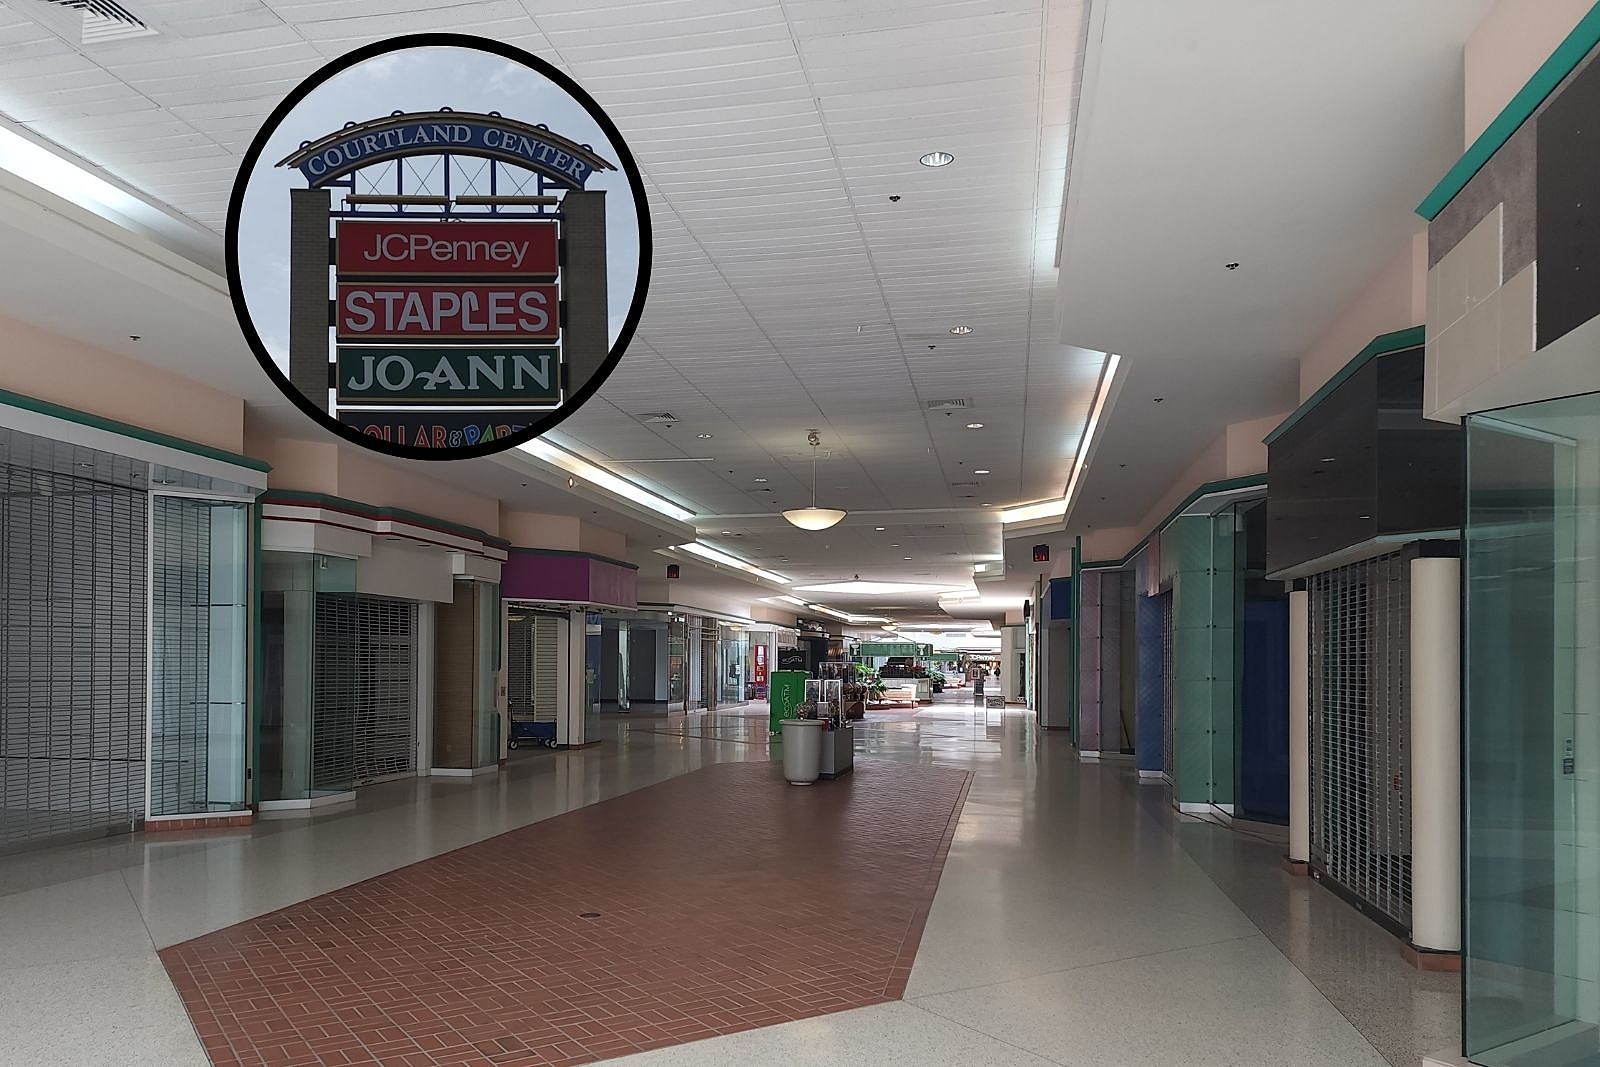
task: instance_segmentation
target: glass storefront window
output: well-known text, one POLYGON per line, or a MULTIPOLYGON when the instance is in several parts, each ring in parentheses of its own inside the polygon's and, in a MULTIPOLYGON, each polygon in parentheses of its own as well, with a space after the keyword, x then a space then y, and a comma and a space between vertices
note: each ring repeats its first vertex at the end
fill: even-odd
POLYGON ((477 649, 477 676, 476 691, 478 699, 477 766, 486 766, 496 763, 502 756, 501 717, 497 698, 502 609, 499 583, 474 583, 478 632, 477 649))
POLYGON ((155 495, 151 507, 151 667, 148 814, 162 816, 234 810, 245 805, 245 749, 247 733, 248 660, 249 504, 169 495, 155 495))
POLYGON ((1470 416, 1467 420, 1467 511, 1464 535, 1464 802, 1463 1027, 1466 1052, 1473 1062, 1498 1067, 1572 1067, 1600 1062, 1600 646, 1600 394, 1537 403, 1470 416))
POLYGON ((681 619, 670 621, 667 630, 668 656, 668 695, 669 707, 675 706, 679 710, 686 708, 687 688, 687 624, 681 619))
POLYGON ((741 628, 720 625, 718 637, 718 690, 717 703, 722 704, 741 702, 746 699, 745 684, 745 666, 749 643, 748 633, 741 628))
MULTIPOLYGON (((261 797, 262 801, 305 800, 353 789, 353 758, 342 758, 331 751, 351 749, 348 709, 336 708, 327 697, 340 686, 331 678, 324 676, 320 693, 318 686, 319 649, 317 627, 319 595, 355 593, 355 564, 354 560, 304 553, 264 551, 262 569, 262 706, 260 710, 260 753, 261 797)), ((332 648, 321 648, 325 676, 332 648)))

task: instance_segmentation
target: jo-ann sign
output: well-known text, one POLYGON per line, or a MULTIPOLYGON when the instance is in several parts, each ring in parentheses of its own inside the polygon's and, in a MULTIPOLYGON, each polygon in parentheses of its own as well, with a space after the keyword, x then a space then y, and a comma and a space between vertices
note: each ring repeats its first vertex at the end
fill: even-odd
POLYGON ((342 219, 336 224, 336 397, 341 405, 553 405, 561 400, 559 267, 557 223, 545 220, 439 221, 342 219))

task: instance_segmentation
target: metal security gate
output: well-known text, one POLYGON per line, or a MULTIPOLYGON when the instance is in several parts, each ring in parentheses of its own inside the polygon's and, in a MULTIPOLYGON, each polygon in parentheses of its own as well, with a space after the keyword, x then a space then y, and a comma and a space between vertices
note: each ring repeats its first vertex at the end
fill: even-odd
POLYGON ((318 593, 315 619, 316 645, 314 686, 312 784, 316 790, 341 790, 416 771, 417 750, 416 697, 416 605, 409 601, 361 595, 318 593))
POLYGON ((144 490, 21 465, 0 464, 0 850, 38 844, 59 835, 130 829, 145 811, 147 497, 144 490))
POLYGON ((1408 933, 1411 921, 1411 879, 1409 787, 1409 553, 1400 551, 1309 578, 1310 802, 1311 862, 1316 871, 1400 931, 1408 933))
POLYGON ((702 617, 690 616, 686 618, 686 638, 690 659, 689 688, 686 709, 700 708, 714 709, 716 701, 716 645, 717 623, 702 617))
POLYGON ((559 659, 561 653, 560 632, 562 620, 559 616, 534 613, 512 613, 507 620, 506 656, 508 709, 511 722, 549 724, 549 734, 553 738, 560 706, 559 659))
POLYGON ((1162 658, 1162 690, 1163 772, 1169 782, 1174 781, 1174 645, 1173 622, 1173 593, 1169 591, 1160 595, 1162 658))

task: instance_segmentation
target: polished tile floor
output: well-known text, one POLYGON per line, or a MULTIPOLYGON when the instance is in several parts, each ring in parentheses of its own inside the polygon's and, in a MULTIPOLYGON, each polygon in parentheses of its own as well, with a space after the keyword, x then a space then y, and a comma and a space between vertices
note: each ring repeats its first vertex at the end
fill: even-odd
MULTIPOLYGON (((1026 712, 976 709, 958 696, 912 716, 858 723, 858 755, 969 770, 973 777, 903 999, 609 1060, 630 1067, 688 1064, 857 1064, 1308 1065, 1404 1065, 1455 1040, 1454 979, 1406 969, 1393 940, 1319 888, 1281 873, 1274 844, 1174 817, 1157 787, 1142 786, 1121 763, 1081 764, 1061 736, 1039 736, 1026 712)), ((578 752, 520 751, 504 773, 470 782, 408 781, 373 787, 346 811, 206 835, 133 836, 4 857, 0 866, 0 1061, 33 1064, 204 1064, 205 1055, 156 951, 499 834, 718 763, 768 760, 764 722, 758 715, 706 715, 608 723, 608 743, 578 752)), ((683 827, 682 848, 697 847, 693 824, 683 827)))

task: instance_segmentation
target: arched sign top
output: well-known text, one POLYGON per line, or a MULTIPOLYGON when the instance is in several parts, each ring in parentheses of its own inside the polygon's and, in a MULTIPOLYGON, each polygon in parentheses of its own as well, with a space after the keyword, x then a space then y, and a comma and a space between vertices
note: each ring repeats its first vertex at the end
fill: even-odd
POLYGON ((615 170, 616 166, 597 155, 592 149, 537 126, 493 114, 443 110, 431 112, 400 113, 350 125, 303 146, 276 165, 297 167, 312 187, 320 187, 366 166, 404 157, 445 153, 487 158, 533 170, 567 188, 581 190, 595 170, 615 170))

